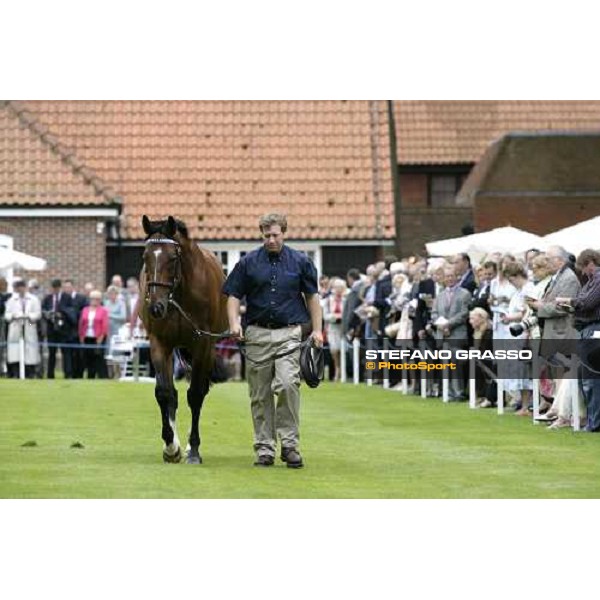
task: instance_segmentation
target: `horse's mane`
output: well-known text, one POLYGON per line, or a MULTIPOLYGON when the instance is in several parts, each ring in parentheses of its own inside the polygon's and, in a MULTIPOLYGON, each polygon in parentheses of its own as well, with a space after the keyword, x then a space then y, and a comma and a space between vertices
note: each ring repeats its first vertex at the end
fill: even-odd
MULTIPOLYGON (((152 235, 159 233, 163 235, 168 236, 167 230, 167 226, 168 220, 157 220, 155 221, 149 221, 149 228, 150 232, 145 239, 148 239, 152 235)), ((174 219, 176 226, 176 230, 184 239, 189 239, 189 235, 188 230, 186 224, 182 221, 178 219, 174 219)))

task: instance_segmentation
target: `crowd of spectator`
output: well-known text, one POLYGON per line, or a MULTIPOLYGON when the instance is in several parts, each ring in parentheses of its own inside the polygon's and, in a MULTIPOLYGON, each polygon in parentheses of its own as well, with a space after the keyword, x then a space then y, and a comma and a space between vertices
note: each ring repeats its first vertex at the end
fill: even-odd
MULTIPOLYGON (((541 395, 540 416, 552 430, 572 425, 572 405, 578 404, 583 426, 592 431, 600 431, 600 380, 588 364, 573 371, 573 341, 600 337, 600 253, 588 249, 576 258, 559 246, 542 251, 530 249, 522 260, 509 254, 491 253, 474 264, 467 253, 449 257, 424 258, 415 256, 398 260, 392 256, 368 266, 363 274, 356 268, 349 269, 345 278, 320 276, 319 289, 323 312, 328 379, 340 381, 343 348, 350 353, 353 339, 357 337, 364 348, 367 343, 414 349, 495 349, 510 340, 511 348, 527 348, 534 342, 543 362, 539 378, 541 395)), ((72 280, 53 280, 45 294, 36 280, 16 280, 11 294, 0 277, 0 374, 19 377, 20 349, 19 340, 25 339, 25 376, 54 378, 59 353, 65 378, 119 377, 119 367, 107 359, 109 340, 127 324, 131 331, 142 327, 136 312, 140 289, 136 278, 127 279, 126 286, 117 274, 104 292, 87 282, 79 292, 72 280)), ((505 404, 521 416, 531 415, 533 380, 531 365, 522 361, 499 362, 480 360, 476 366, 477 407, 488 408, 497 405, 499 379, 502 383, 505 404)), ((435 372, 425 379, 412 375, 408 384, 411 392, 438 398, 441 394, 441 375, 435 372)), ((467 399, 468 369, 459 361, 458 368, 450 373, 449 401, 463 401, 467 399)), ((235 346, 224 345, 218 352, 236 380, 244 375, 243 360, 235 346)), ((391 372, 391 385, 401 387, 401 374, 391 372)), ((347 376, 352 376, 353 363, 349 353, 346 361, 347 376)))
MULTIPOLYGON (((352 267, 343 278, 320 277, 320 289, 328 348, 329 380, 340 380, 340 338, 349 342, 358 337, 364 348, 369 340, 382 348, 385 339, 397 347, 422 350, 438 348, 491 350, 509 345, 513 349, 535 348, 536 356, 541 359, 540 384, 541 393, 540 418, 552 429, 572 426, 572 403, 578 403, 583 427, 590 431, 600 431, 600 379, 586 365, 572 372, 578 340, 593 337, 593 332, 600 329, 600 254, 592 250, 585 251, 577 259, 559 246, 543 251, 530 249, 521 260, 509 254, 491 253, 473 265, 468 253, 445 258, 412 257, 399 260, 392 256, 367 267, 365 274, 352 267)), ((476 363, 476 405, 482 408, 495 407, 498 396, 498 380, 502 381, 504 403, 518 415, 532 416, 533 366, 526 362, 481 360, 476 363)), ((467 400, 468 366, 458 361, 456 370, 450 371, 449 401, 467 400)), ((432 373, 425 380, 426 396, 441 396, 441 375, 432 373)), ((412 375, 408 390, 421 394, 422 377, 412 375)), ((391 384, 399 389, 401 375, 390 371, 391 384)), ((354 366, 349 355, 346 363, 349 376, 354 366)))
POLYGON ((14 279, 12 294, 7 288, 7 281, 0 277, 0 375, 16 378, 20 377, 21 340, 24 341, 25 374, 26 378, 41 378, 54 379, 57 368, 57 356, 61 362, 61 369, 66 379, 93 378, 115 378, 120 376, 119 365, 110 360, 109 343, 112 337, 118 334, 123 326, 128 326, 130 331, 139 330, 141 323, 137 317, 136 308, 139 297, 139 284, 136 278, 129 278, 125 287, 120 275, 114 275, 107 289, 103 292, 89 281, 79 292, 73 280, 52 279, 46 293, 35 278, 30 280, 14 279))

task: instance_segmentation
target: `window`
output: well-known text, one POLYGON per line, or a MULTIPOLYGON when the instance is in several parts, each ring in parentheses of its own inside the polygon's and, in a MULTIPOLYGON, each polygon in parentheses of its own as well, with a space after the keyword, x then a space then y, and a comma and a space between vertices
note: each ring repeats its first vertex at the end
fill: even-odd
POLYGON ((429 205, 434 207, 445 206, 454 206, 456 202, 456 195, 461 188, 465 175, 452 174, 450 175, 429 175, 429 205))
POLYGON ((438 207, 455 206, 456 196, 462 185, 467 175, 462 174, 431 174, 429 177, 429 205, 433 207, 438 207))
POLYGON ((217 259, 221 262, 224 274, 228 276, 228 252, 226 251, 213 251, 213 252, 217 259))

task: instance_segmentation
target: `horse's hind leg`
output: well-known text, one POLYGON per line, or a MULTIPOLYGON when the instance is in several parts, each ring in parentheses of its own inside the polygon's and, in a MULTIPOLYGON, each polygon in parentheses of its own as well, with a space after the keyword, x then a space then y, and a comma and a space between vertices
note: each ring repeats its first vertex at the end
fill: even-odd
POLYGON ((163 459, 165 462, 174 463, 180 462, 181 458, 181 449, 176 428, 176 414, 178 402, 178 395, 173 383, 172 360, 172 353, 162 353, 160 350, 152 351, 152 358, 156 373, 156 379, 155 396, 161 412, 162 426, 162 438, 164 442, 163 459))
POLYGON ((201 371, 204 371, 195 364, 192 370, 192 376, 190 386, 187 393, 188 404, 191 411, 191 424, 186 462, 189 464, 199 464, 203 462, 199 452, 200 440, 199 425, 200 415, 204 399, 209 389, 209 375, 201 371))

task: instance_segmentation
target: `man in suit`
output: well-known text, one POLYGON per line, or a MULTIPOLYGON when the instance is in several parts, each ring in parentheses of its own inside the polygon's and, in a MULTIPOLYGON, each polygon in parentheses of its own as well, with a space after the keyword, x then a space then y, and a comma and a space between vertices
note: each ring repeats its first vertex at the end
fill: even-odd
MULTIPOLYGON (((431 316, 436 339, 439 347, 443 346, 449 349, 466 349, 468 344, 468 336, 467 325, 471 295, 468 291, 460 286, 457 271, 451 267, 445 270, 444 280, 445 288, 434 300, 431 316)), ((450 400, 465 400, 464 365, 463 361, 453 360, 457 365, 457 370, 450 370, 450 400)))
MULTIPOLYGON (((83 294, 76 291, 73 281, 69 279, 64 281, 63 289, 65 294, 71 298, 74 318, 74 324, 69 328, 68 343, 75 345, 79 344, 78 325, 83 308, 88 305, 88 298, 83 294)), ((83 377, 84 365, 84 359, 83 350, 79 348, 71 348, 72 377, 78 379, 83 377)))
POLYGON ((482 265, 482 269, 479 284, 473 293, 472 301, 470 306, 470 310, 477 308, 482 308, 492 317, 492 312, 489 303, 490 290, 491 286, 491 281, 497 276, 497 266, 495 262, 491 261, 487 261, 482 265))
POLYGON ((361 305, 362 301, 360 294, 363 283, 362 282, 359 270, 355 268, 351 268, 347 273, 346 279, 349 290, 345 300, 342 316, 342 332, 345 337, 349 336, 354 337, 357 332, 357 328, 360 327, 361 321, 354 311, 361 305))
POLYGON ((548 249, 546 253, 554 273, 551 281, 540 300, 530 299, 526 300, 529 307, 536 312, 538 319, 543 320, 541 349, 539 353, 543 356, 548 357, 557 352, 570 355, 570 341, 578 339, 578 333, 574 327, 572 314, 556 303, 556 298, 574 298, 580 290, 581 285, 577 277, 569 265, 569 254, 561 246, 553 246, 548 249))
POLYGON ((379 327, 380 337, 383 337, 387 320, 386 316, 389 311, 390 305, 388 299, 392 292, 392 278, 389 269, 391 264, 397 261, 395 256, 390 255, 386 257, 384 261, 376 263, 377 273, 377 278, 375 282, 375 296, 373 304, 379 311, 379 327))
POLYGON ((58 349, 60 348, 63 361, 63 367, 65 378, 72 378, 73 374, 71 349, 64 346, 69 338, 69 333, 75 325, 75 316, 71 297, 62 291, 62 282, 58 278, 51 282, 51 293, 46 296, 42 303, 42 313, 47 323, 47 339, 49 346, 49 354, 47 372, 47 379, 54 379, 55 375, 56 355, 58 349))
POLYGON ((453 262, 458 278, 458 284, 472 295, 477 286, 469 255, 465 253, 461 253, 456 255, 453 262))

